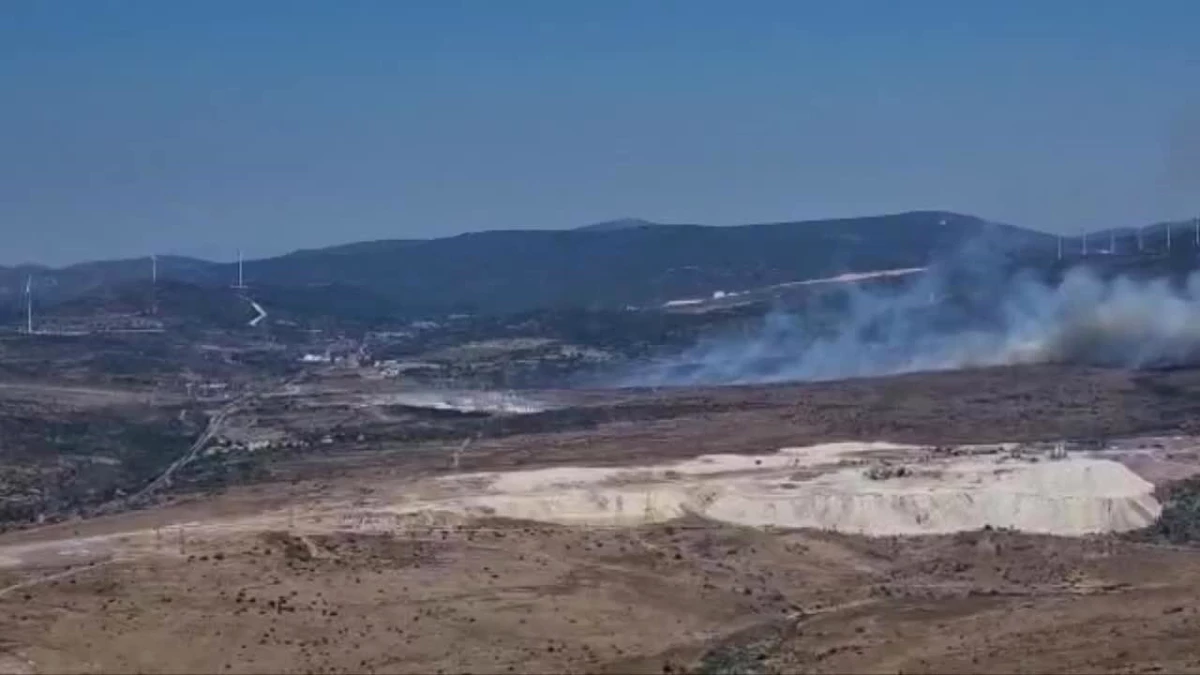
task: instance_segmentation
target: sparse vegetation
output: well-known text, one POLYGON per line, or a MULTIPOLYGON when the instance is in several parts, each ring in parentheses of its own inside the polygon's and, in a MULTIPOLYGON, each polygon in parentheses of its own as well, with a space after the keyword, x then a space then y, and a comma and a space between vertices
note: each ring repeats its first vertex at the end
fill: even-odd
POLYGON ((910 475, 910 471, 907 466, 888 463, 881 463, 870 466, 865 472, 865 476, 869 479, 879 481, 895 478, 901 478, 910 475))
POLYGON ((1177 545, 1200 545, 1200 476, 1196 476, 1168 484, 1158 490, 1158 497, 1163 507, 1162 513, 1152 527, 1131 534, 1134 539, 1164 542, 1177 545))
POLYGON ((765 630, 756 628, 747 635, 725 641, 706 652, 690 671, 697 675, 764 675, 773 672, 768 660, 771 655, 780 648, 782 640, 778 630, 765 630))
POLYGON ((0 432, 6 440, 0 451, 0 529, 40 521, 54 521, 72 515, 81 515, 119 496, 134 492, 165 468, 199 431, 201 418, 183 415, 173 407, 155 408, 128 407, 86 411, 65 411, 45 407, 21 410, 10 408, 0 412, 0 432))

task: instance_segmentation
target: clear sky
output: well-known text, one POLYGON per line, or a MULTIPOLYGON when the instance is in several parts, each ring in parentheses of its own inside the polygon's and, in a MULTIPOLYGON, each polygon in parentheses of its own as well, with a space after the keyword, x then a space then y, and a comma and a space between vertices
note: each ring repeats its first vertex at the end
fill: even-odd
POLYGON ((1134 224, 1200 213, 1200 2, 1193 0, 878 1, 534 0, 285 0, 2 0, 0 21, 0 263, 34 261, 56 264, 86 259, 171 252, 229 259, 239 245, 255 257, 352 240, 437 236, 495 228, 565 228, 627 215, 663 221, 721 224, 858 215, 928 208, 956 210, 1052 231, 1134 224))

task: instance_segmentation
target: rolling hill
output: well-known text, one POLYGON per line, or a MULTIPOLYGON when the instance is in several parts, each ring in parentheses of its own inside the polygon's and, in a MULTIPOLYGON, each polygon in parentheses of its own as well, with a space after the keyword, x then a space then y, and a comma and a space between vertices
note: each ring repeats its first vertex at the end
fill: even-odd
MULTIPOLYGON (((246 280, 256 291, 291 299, 313 294, 324 308, 344 303, 370 313, 416 316, 451 313, 507 313, 542 308, 615 308, 656 305, 674 299, 871 270, 918 267, 968 241, 982 241, 989 250, 1034 250, 1053 253, 1056 241, 1050 235, 949 212, 929 211, 856 218, 722 227, 660 224, 628 218, 572 230, 517 230, 481 232, 430 240, 384 240, 303 251, 245 263, 246 280)), ((0 268, 0 291, 18 305, 25 275, 33 273, 40 303, 51 304, 85 296, 149 276, 148 259, 84 263, 60 269, 0 268)), ((159 257, 159 279, 226 288, 235 277, 234 265, 184 258, 159 257)))

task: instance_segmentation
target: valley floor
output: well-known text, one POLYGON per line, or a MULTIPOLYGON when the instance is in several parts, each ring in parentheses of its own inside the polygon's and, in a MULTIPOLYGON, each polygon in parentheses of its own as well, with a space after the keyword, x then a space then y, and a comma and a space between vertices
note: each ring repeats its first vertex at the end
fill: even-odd
MULTIPOLYGON (((618 400, 590 393, 544 421, 550 429, 515 428, 469 444, 433 442, 389 449, 347 446, 339 452, 281 457, 270 480, 187 496, 150 508, 0 534, 0 672, 887 672, 1200 672, 1200 556, 1191 549, 1104 531, 1069 537, 986 528, 951 534, 868 536, 779 527, 747 527, 686 510, 660 517, 611 522, 520 518, 493 503, 463 502, 540 471, 585 466, 616 471, 589 485, 678 483, 710 453, 735 455, 717 473, 746 480, 797 467, 754 464, 780 448, 865 437, 923 446, 871 459, 881 466, 917 466, 932 454, 956 457, 956 443, 1071 439, 1070 454, 1116 465, 1139 481, 1162 485, 1196 472, 1200 439, 1187 431, 1200 381, 1195 372, 1142 375, 1045 371, 1041 380, 1015 369, 785 388, 626 393, 618 400), (657 467, 652 476, 631 467, 657 467)), ((793 481, 816 480, 822 472, 870 469, 840 460, 793 481)), ((880 476, 882 486, 931 479, 880 476)), ((1054 461, 1040 457, 1011 460, 1037 466, 1054 461)))

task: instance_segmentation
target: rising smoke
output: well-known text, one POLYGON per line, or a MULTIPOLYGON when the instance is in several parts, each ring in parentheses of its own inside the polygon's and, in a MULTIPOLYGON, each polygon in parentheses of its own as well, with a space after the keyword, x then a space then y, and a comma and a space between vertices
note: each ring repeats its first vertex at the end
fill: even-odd
POLYGON ((1163 279, 1103 278, 1085 267, 1077 267, 1053 281, 1010 270, 985 253, 988 243, 976 242, 945 262, 931 267, 918 281, 901 289, 845 287, 845 310, 827 326, 810 315, 778 311, 769 314, 756 329, 747 334, 711 338, 678 355, 637 370, 619 383, 625 386, 677 386, 812 381, 1013 364, 1050 363, 1136 368, 1162 367, 1200 363, 1200 275, 1193 274, 1181 287, 1163 279))

